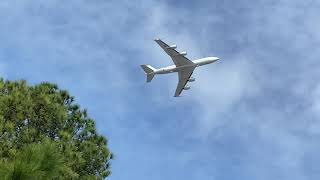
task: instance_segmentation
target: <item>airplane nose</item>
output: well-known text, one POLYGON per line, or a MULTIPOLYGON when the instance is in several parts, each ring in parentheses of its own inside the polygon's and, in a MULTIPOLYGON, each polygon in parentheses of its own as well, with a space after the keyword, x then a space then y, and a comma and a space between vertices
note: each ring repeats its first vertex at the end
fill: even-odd
POLYGON ((219 58, 215 57, 210 61, 212 63, 219 60, 219 58))

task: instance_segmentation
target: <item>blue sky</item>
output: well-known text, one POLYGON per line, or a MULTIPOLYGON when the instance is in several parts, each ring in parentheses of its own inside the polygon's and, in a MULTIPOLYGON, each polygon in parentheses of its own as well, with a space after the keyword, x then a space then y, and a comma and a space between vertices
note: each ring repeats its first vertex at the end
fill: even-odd
POLYGON ((96 120, 98 131, 109 138, 109 145, 116 157, 112 164, 113 175, 108 179, 116 180, 138 179, 142 180, 211 179, 227 180, 231 179, 256 180, 282 179, 299 180, 315 180, 320 178, 319 154, 320 148, 320 76, 319 67, 320 46, 319 2, 311 0, 266 0, 250 1, 246 0, 200 1, 134 1, 71 0, 67 1, 49 0, 45 1, 17 0, 1 0, 0 8, 0 75, 10 80, 25 79, 32 84, 47 81, 57 83, 61 88, 69 90, 83 108, 87 108, 90 116, 96 120), (147 63, 159 68, 173 63, 152 40, 158 36, 169 43, 177 44, 179 50, 186 50, 190 59, 208 56, 217 56, 221 58, 220 62, 196 70, 194 74, 196 80, 189 91, 184 92, 182 98, 172 98, 178 78, 175 74, 157 76, 150 85, 145 83, 145 76, 139 65, 147 63))

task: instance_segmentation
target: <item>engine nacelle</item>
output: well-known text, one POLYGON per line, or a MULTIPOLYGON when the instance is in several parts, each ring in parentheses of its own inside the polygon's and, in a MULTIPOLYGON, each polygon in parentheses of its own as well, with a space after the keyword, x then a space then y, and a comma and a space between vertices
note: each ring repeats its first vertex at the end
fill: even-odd
POLYGON ((188 54, 187 53, 185 50, 184 52, 180 52, 179 54, 184 56, 188 54))
POLYGON ((190 88, 190 86, 186 86, 182 89, 187 90, 191 89, 190 88))
POLYGON ((195 78, 191 77, 190 77, 188 81, 189 82, 194 82, 195 80, 195 78))
POLYGON ((170 46, 166 48, 168 49, 176 49, 177 47, 177 45, 170 45, 170 46))

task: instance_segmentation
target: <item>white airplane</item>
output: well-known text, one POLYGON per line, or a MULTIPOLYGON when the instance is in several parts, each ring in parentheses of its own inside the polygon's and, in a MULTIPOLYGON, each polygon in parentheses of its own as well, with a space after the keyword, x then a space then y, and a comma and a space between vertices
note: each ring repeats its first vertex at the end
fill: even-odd
POLYGON ((185 52, 179 52, 175 50, 178 47, 175 45, 168 46, 166 43, 159 39, 155 39, 155 42, 170 56, 173 61, 175 65, 170 66, 158 69, 156 69, 150 65, 141 65, 147 76, 147 82, 151 82, 155 74, 165 74, 169 73, 178 72, 179 80, 175 93, 174 97, 179 97, 182 91, 182 90, 186 90, 190 89, 190 86, 186 86, 187 82, 191 82, 195 81, 195 78, 191 77, 191 76, 193 72, 196 67, 208 64, 215 62, 220 59, 217 57, 208 57, 195 60, 191 61, 186 57, 187 53, 185 52))

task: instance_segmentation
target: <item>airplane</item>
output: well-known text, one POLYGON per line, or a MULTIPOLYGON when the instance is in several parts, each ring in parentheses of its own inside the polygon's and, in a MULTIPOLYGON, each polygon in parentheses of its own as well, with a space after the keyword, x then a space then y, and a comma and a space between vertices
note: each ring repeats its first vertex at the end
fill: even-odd
POLYGON ((175 65, 173 65, 166 67, 158 69, 155 68, 150 65, 141 65, 142 68, 147 76, 147 80, 146 80, 149 84, 153 78, 156 74, 166 74, 171 73, 178 72, 179 81, 175 92, 174 97, 179 97, 182 91, 185 90, 189 90, 191 86, 186 86, 187 82, 194 82, 195 80, 196 79, 192 77, 193 72, 196 67, 209 64, 217 61, 220 59, 217 57, 207 57, 191 61, 186 57, 187 53, 188 52, 180 52, 176 51, 177 45, 170 45, 170 46, 161 40, 161 39, 158 38, 154 40, 169 56, 170 56, 173 61, 175 65))

